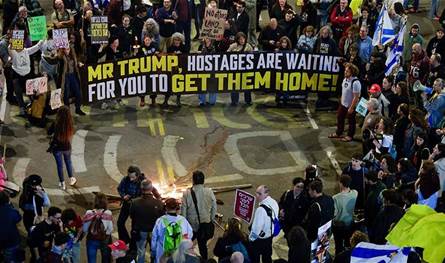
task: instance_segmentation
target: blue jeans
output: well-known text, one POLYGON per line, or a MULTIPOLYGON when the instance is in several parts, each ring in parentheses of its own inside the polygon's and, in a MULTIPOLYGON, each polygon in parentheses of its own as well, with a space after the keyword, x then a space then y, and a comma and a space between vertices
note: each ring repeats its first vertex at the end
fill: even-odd
MULTIPOLYGON (((216 102, 217 97, 217 93, 208 93, 209 97, 209 104, 214 105, 216 102)), ((205 104, 206 103, 206 99, 207 93, 202 93, 204 94, 198 94, 199 103, 201 104, 205 104)))
POLYGON ((144 263, 145 261, 145 255, 146 251, 147 239, 150 233, 148 232, 140 232, 140 237, 139 241, 136 242, 137 250, 137 263, 144 263))
POLYGON ((80 257, 80 244, 81 243, 77 242, 73 244, 72 251, 72 258, 71 256, 72 263, 79 263, 81 262, 80 257))
MULTIPOLYGON (((234 104, 238 104, 239 100, 239 93, 237 92, 231 92, 231 103, 234 104)), ((245 91, 244 93, 244 97, 245 103, 249 104, 252 103, 251 92, 249 91, 245 91)))
POLYGON ((439 16, 438 13, 439 5, 439 1, 437 0, 432 0, 431 4, 431 8, 429 12, 429 18, 433 19, 435 16, 439 16))
POLYGON ((81 95, 80 86, 76 73, 67 73, 65 76, 65 90, 63 96, 63 101, 65 105, 69 106, 69 98, 73 95, 75 98, 75 104, 76 110, 80 110, 81 102, 81 95))
POLYGON ((54 151, 53 154, 56 161, 57 167, 57 171, 60 183, 64 181, 63 168, 63 161, 64 159, 65 163, 68 175, 71 178, 73 175, 72 169, 71 155, 71 151, 54 151))
POLYGON ((109 242, 105 241, 91 240, 87 240, 86 245, 87 251, 87 255, 88 263, 96 263, 97 250, 101 250, 102 263, 107 263, 111 262, 111 254, 110 250, 107 245, 109 242))

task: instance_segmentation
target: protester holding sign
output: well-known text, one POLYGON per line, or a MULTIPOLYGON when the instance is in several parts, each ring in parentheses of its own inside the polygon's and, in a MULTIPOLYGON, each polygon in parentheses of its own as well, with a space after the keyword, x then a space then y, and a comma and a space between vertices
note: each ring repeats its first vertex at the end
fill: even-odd
POLYGON ((37 44, 29 48, 25 48, 21 50, 12 50, 10 46, 9 51, 9 55, 11 56, 12 60, 13 78, 15 95, 20 108, 20 115, 25 117, 25 103, 23 99, 23 91, 25 91, 26 84, 26 80, 30 78, 31 68, 31 62, 30 55, 31 55, 38 51, 43 43, 43 41, 39 41, 37 44))
POLYGON ((58 63, 57 50, 54 45, 54 42, 52 38, 52 30, 48 30, 48 37, 42 44, 40 48, 40 50, 42 53, 40 63, 40 70, 42 73, 46 73, 49 79, 47 80, 53 80, 57 83, 56 81, 57 77, 57 71, 58 63))
POLYGON ((35 17, 30 17, 27 19, 31 38, 32 41, 44 40, 46 37, 47 32, 46 25, 46 17, 44 16, 37 16, 35 17))
MULTIPOLYGON (((230 262, 230 256, 235 252, 239 252, 243 254, 245 260, 249 260, 249 255, 247 251, 248 243, 248 238, 246 234, 242 230, 242 225, 239 219, 235 218, 230 218, 226 224, 224 233, 222 237, 218 238, 214 248, 213 253, 220 260, 218 261, 226 263, 230 262)), ((249 261, 243 261, 246 262, 251 262, 249 261)))

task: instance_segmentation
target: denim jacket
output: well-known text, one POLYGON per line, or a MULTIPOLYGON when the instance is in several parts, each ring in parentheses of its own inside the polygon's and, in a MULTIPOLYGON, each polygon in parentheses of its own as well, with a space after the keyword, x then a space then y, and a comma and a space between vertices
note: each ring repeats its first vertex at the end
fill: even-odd
POLYGON ((445 106, 445 92, 440 92, 442 93, 438 94, 436 98, 433 98, 429 100, 425 100, 424 102, 424 106, 425 108, 428 112, 428 117, 427 119, 429 124, 431 128, 436 128, 440 125, 439 124, 444 116, 445 106))

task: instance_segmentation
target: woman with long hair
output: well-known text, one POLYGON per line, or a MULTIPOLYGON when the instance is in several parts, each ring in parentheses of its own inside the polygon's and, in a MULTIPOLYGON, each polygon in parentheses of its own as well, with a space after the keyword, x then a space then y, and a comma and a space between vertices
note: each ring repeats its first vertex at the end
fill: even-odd
POLYGON ((66 188, 63 172, 63 162, 64 160, 71 186, 75 185, 77 181, 73 175, 73 171, 71 159, 71 141, 74 134, 74 129, 73 120, 69 108, 66 106, 62 106, 57 113, 55 122, 51 126, 48 131, 48 135, 53 135, 50 145, 49 151, 53 154, 56 161, 57 167, 57 171, 59 179, 59 185, 64 191, 66 188))
POLYGON ((310 262, 311 244, 307 237, 305 230, 300 226, 294 226, 290 231, 288 236, 289 251, 288 253, 289 263, 310 262))
POLYGON ((405 132, 407 129, 410 123, 408 116, 409 115, 409 111, 408 104, 404 103, 403 103, 397 107, 397 116, 398 116, 395 122, 394 129, 394 139, 393 144, 395 145, 397 153, 397 160, 401 158, 406 157, 403 150, 404 146, 405 136, 405 132))
POLYGON ((171 258, 168 259, 167 263, 198 263, 200 262, 200 258, 196 255, 193 249, 193 242, 188 239, 184 239, 186 240, 182 240, 177 249, 173 254, 171 258))
POLYGON ((419 199, 419 204, 429 205, 432 209, 436 209, 440 188, 440 182, 438 174, 435 166, 433 162, 428 160, 424 162, 419 173, 419 177, 415 183, 415 188, 417 192, 419 199))
POLYGON ((396 118, 397 114, 397 110, 399 106, 403 103, 409 105, 409 96, 407 84, 405 81, 399 81, 398 83, 394 85, 392 89, 393 95, 388 97, 390 101, 389 110, 390 116, 393 116, 393 118, 396 118))
POLYGON ((237 251, 242 253, 245 260, 249 260, 249 256, 246 248, 248 244, 248 239, 247 235, 243 232, 241 228, 242 226, 240 221, 236 218, 230 218, 225 228, 225 232, 224 232, 223 236, 218 239, 213 251, 214 255, 218 257, 218 262, 230 262, 230 257, 232 253, 237 251))

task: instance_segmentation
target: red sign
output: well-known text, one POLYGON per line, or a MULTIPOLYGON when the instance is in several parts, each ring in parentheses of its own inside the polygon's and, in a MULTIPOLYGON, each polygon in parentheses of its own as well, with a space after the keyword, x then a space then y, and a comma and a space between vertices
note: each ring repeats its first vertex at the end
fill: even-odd
POLYGON ((237 189, 236 192, 235 200, 234 205, 234 215, 239 218, 250 224, 251 220, 252 222, 253 213, 255 205, 255 196, 247 192, 237 189))

